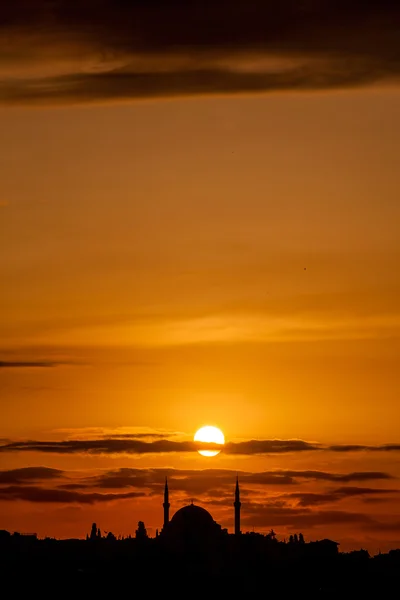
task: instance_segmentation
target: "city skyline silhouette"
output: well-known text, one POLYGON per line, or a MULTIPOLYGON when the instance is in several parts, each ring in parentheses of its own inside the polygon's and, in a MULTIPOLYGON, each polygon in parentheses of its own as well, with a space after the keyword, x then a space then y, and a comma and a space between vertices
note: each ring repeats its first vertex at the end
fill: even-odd
POLYGON ((328 539, 306 541, 302 532, 291 534, 288 539, 279 540, 273 528, 267 535, 253 532, 242 532, 240 525, 240 485, 236 477, 233 503, 235 527, 233 534, 221 528, 208 511, 192 502, 180 508, 170 517, 169 487, 165 480, 162 508, 164 515, 163 528, 153 538, 149 537, 144 521, 139 521, 134 536, 116 536, 111 532, 104 531, 94 522, 85 539, 58 540, 50 537, 41 540, 34 534, 11 533, 0 530, 0 555, 3 567, 2 576, 3 585, 22 577, 19 590, 31 589, 36 577, 41 577, 43 589, 47 591, 47 578, 42 568, 52 569, 52 576, 65 581, 65 591, 88 585, 92 592, 104 591, 110 586, 115 590, 123 590, 133 575, 141 577, 135 584, 137 591, 149 593, 149 581, 153 593, 164 590, 166 579, 178 595, 188 593, 188 583, 191 578, 197 578, 196 593, 259 593, 266 582, 266 574, 273 576, 269 583, 269 589, 282 594, 306 593, 309 598, 319 597, 328 598, 337 593, 364 593, 392 591, 400 562, 400 549, 372 556, 364 549, 340 552, 338 542, 328 539))

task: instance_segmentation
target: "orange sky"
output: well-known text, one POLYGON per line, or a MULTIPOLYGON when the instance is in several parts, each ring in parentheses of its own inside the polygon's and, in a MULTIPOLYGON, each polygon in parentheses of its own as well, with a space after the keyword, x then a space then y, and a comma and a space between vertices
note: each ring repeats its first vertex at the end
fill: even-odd
MULTIPOLYGON (((267 95, 144 101, 122 105, 0 110, 0 277, 3 285, 0 297, 0 435, 5 441, 88 439, 147 430, 189 440, 202 424, 218 424, 229 441, 299 439, 328 446, 351 444, 373 445, 398 444, 400 327, 398 262, 400 253, 399 216, 400 93, 398 88, 377 87, 348 92, 276 93, 267 95)), ((331 537, 348 547, 388 548, 400 546, 399 450, 311 451, 235 455, 225 453, 208 460, 190 452, 140 454, 121 452, 109 454, 47 452, 22 450, 0 452, 0 529, 36 531, 41 535, 84 536, 94 520, 105 530, 132 534, 141 518, 152 534, 162 523, 160 476, 148 469, 173 469, 170 487, 172 510, 194 496, 225 526, 232 528, 234 475, 243 471, 243 528, 266 531, 273 527, 281 538, 300 529, 308 539, 331 537), (246 474, 277 470, 339 474, 377 472, 388 476, 344 480, 320 479, 298 475, 293 483, 246 483, 246 474), (97 494, 137 492, 146 496, 88 501, 78 495, 51 501, 39 493, 81 483, 79 494, 88 494, 94 480, 97 494), (148 486, 129 480, 114 488, 91 478, 120 468, 141 469, 152 477, 148 486), (232 485, 227 475, 208 474, 209 484, 179 489, 177 469, 232 469, 232 485), (63 470, 63 474, 35 473, 25 482, 12 469, 41 466, 63 470), (33 486, 40 490, 33 501, 33 486)))

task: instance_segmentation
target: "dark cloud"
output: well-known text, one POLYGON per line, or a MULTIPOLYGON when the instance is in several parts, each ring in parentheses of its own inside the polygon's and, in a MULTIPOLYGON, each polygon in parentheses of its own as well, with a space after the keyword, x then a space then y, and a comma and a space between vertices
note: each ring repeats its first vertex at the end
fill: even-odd
POLYGON ((197 451, 199 445, 192 442, 180 442, 162 439, 148 442, 136 439, 116 439, 107 437, 100 439, 92 439, 53 441, 29 441, 13 442, 0 446, 0 452, 33 451, 47 453, 72 454, 78 453, 101 454, 119 454, 123 453, 134 454, 151 454, 181 452, 190 452, 197 451))
MULTIPOLYGON (((384 472, 377 472, 373 471, 361 472, 339 473, 331 473, 327 472, 310 470, 298 471, 285 470, 279 472, 285 474, 290 477, 319 481, 346 482, 358 482, 374 480, 383 480, 392 479, 392 476, 384 472)), ((277 471, 273 472, 277 474, 277 471)))
MULTIPOLYGON (((4 347, 0 353, 2 357, 0 360, 0 369, 15 369, 36 368, 43 369, 67 366, 87 366, 86 362, 66 359, 64 354, 63 358, 59 356, 53 358, 41 356, 35 348, 28 349, 24 352, 16 352, 12 350, 5 350, 4 347), (30 358, 30 356, 35 356, 35 358, 30 358)), ((1 90, 2 86, 1 73, 1 57, 0 60, 0 103, 1 101, 1 90)), ((0 45, 0 55, 1 53, 1 43, 0 45)))
POLYGON ((367 524, 367 529, 375 531, 383 532, 387 532, 400 533, 400 521, 398 520, 396 521, 388 522, 376 521, 372 521, 367 524))
MULTIPOLYGON (((196 500, 201 504, 225 508, 231 506, 237 472, 230 469, 215 469, 123 468, 105 471, 95 475, 62 471, 45 467, 28 467, 0 472, 0 501, 22 500, 37 503, 68 503, 88 504, 152 496, 162 498, 164 483, 167 475, 171 494, 176 508, 189 499, 196 500)), ((277 470, 260 472, 239 471, 244 520, 248 524, 258 514, 263 515, 257 526, 262 526, 267 518, 276 518, 275 525, 289 525, 302 522, 312 526, 319 523, 328 513, 316 517, 309 514, 310 510, 318 510, 321 505, 337 502, 344 499, 357 497, 363 499, 386 497, 400 491, 393 489, 380 489, 375 487, 343 486, 320 492, 303 491, 300 486, 311 481, 324 482, 343 482, 390 479, 390 475, 380 472, 331 473, 320 471, 291 471, 277 470), (283 493, 269 492, 278 485, 291 491, 283 493)))
MULTIPOLYGON (((65 489, 86 489, 95 488, 104 489, 145 488, 156 493, 160 493, 167 475, 171 491, 181 491, 191 495, 203 493, 220 496, 224 489, 231 491, 237 472, 229 469, 215 469, 193 470, 154 468, 148 469, 123 468, 115 470, 108 471, 96 476, 87 478, 78 483, 67 483, 61 486, 65 489)), ((243 493, 247 493, 246 486, 272 486, 276 485, 291 486, 298 484, 303 480, 339 481, 343 482, 392 479, 389 474, 380 472, 368 472, 341 474, 316 471, 267 471, 255 473, 238 471, 243 493)), ((252 487, 251 494, 256 493, 252 487)))
POLYGON ((332 494, 338 496, 342 497, 361 496, 375 494, 382 494, 382 495, 395 493, 399 493, 400 490, 396 489, 381 489, 377 488, 357 487, 347 486, 349 487, 341 487, 333 491, 332 494))
POLYGON ((61 489, 47 489, 35 486, 19 486, 16 485, 0 488, 0 500, 12 501, 17 500, 22 500, 37 503, 69 503, 90 504, 136 498, 144 496, 144 494, 140 492, 114 493, 108 493, 104 494, 95 492, 91 493, 83 493, 76 491, 61 489))
POLYGON ((400 451, 400 444, 385 444, 377 446, 365 445, 334 445, 329 447, 329 449, 335 452, 341 452, 345 453, 347 452, 370 451, 387 452, 396 451, 400 451))
MULTIPOLYGON (((156 468, 143 469, 129 468, 116 469, 86 479, 80 482, 80 489, 87 489, 95 488, 104 489, 118 489, 131 488, 146 489, 161 494, 165 481, 167 476, 171 491, 180 491, 191 495, 195 493, 210 493, 228 486, 234 485, 236 471, 219 469, 192 470, 156 468)), ((63 488, 71 489, 69 484, 64 484, 63 488)))
POLYGON ((0 361, 0 368, 49 368, 58 366, 63 363, 53 361, 45 360, 43 361, 0 361))
POLYGON ((56 479, 63 476, 63 471, 51 468, 38 466, 40 467, 27 467, 9 470, 4 470, 0 471, 0 484, 14 484, 25 483, 31 481, 39 481, 56 479))
POLYGON ((243 455, 252 454, 262 454, 296 452, 311 451, 320 449, 320 445, 300 440, 275 440, 251 440, 239 442, 230 442, 224 445, 224 452, 231 454, 239 454, 243 455))
MULTIPOLYGON (((19 452, 23 451, 66 454, 84 453, 95 454, 148 454, 196 452, 200 449, 222 449, 219 445, 187 441, 176 441, 164 438, 162 434, 151 441, 143 441, 137 434, 132 438, 128 436, 107 436, 100 439, 80 439, 56 441, 41 441, 29 440, 4 443, 0 445, 0 452, 19 452)), ((367 446, 347 445, 325 446, 321 444, 299 440, 278 440, 252 440, 237 442, 229 442, 224 445, 222 451, 227 454, 238 455, 253 455, 294 453, 314 451, 328 451, 339 452, 368 451, 389 452, 400 451, 400 445, 394 444, 389 444, 378 446, 367 446)), ((285 476, 290 476, 286 472, 285 476)))
MULTIPOLYGON (((69 454, 77 453, 108 454, 126 453, 131 454, 147 454, 189 452, 195 452, 202 448, 213 449, 222 449, 219 445, 187 441, 174 441, 167 439, 158 439, 151 441, 144 441, 136 438, 108 436, 100 439, 88 439, 53 441, 37 441, 31 440, 6 443, 0 446, 0 452, 33 451, 37 452, 69 454)), ((250 454, 271 454, 320 450, 322 447, 316 444, 300 440, 249 440, 240 442, 230 442, 224 445, 223 449, 224 453, 245 455, 250 454)))
POLYGON ((167 433, 149 432, 147 433, 126 433, 106 434, 102 435, 103 439, 107 439, 111 440, 116 439, 139 439, 137 440, 144 439, 168 439, 178 434, 175 433, 167 433))
POLYGON ((57 489, 68 490, 81 490, 86 489, 89 487, 88 486, 81 482, 79 483, 68 483, 57 486, 59 488, 57 489))
POLYGON ((0 99, 5 103, 49 102, 75 102, 197 94, 252 92, 294 89, 316 89, 355 86, 398 77, 400 72, 400 43, 397 24, 400 18, 400 6, 392 0, 327 0, 294 2, 290 0, 189 0, 150 0, 82 0, 78 3, 67 0, 14 0, 1 6, 0 35, 4 45, 0 67, 3 76, 0 99))
POLYGON ((362 503, 367 504, 374 504, 374 505, 386 503, 389 499, 388 497, 382 496, 384 497, 374 496, 366 496, 361 498, 362 503))
POLYGON ((289 500, 293 499, 297 501, 299 506, 309 507, 310 506, 317 506, 321 504, 337 502, 346 498, 356 497, 379 496, 384 496, 394 494, 399 494, 400 490, 392 489, 369 488, 359 487, 342 487, 340 488, 322 493, 300 492, 293 493, 282 496, 283 500, 289 500))

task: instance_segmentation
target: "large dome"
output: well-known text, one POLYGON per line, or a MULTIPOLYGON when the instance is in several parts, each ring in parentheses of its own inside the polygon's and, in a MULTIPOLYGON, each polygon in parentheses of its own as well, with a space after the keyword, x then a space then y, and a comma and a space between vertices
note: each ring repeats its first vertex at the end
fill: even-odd
POLYGON ((212 548, 216 548, 221 540, 222 531, 220 525, 216 523, 209 512, 203 508, 192 503, 178 510, 162 530, 162 541, 172 549, 179 551, 206 550, 212 548))
POLYGON ((170 523, 174 528, 185 529, 198 529, 214 527, 215 523, 211 515, 208 511, 201 507, 192 504, 179 509, 173 516, 170 523))

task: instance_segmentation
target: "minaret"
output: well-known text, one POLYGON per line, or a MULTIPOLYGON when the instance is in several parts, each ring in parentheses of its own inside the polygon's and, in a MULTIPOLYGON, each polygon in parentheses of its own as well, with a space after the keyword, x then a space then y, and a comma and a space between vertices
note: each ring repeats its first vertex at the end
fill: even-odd
POLYGON ((236 536, 239 536, 241 532, 240 527, 240 510, 241 506, 240 497, 239 487, 238 476, 236 478, 235 499, 234 503, 235 513, 234 532, 236 536))
POLYGON ((168 487, 167 476, 165 480, 164 497, 164 501, 163 505, 164 511, 164 522, 163 529, 167 529, 166 528, 169 522, 169 510, 170 506, 169 499, 169 492, 168 487))

